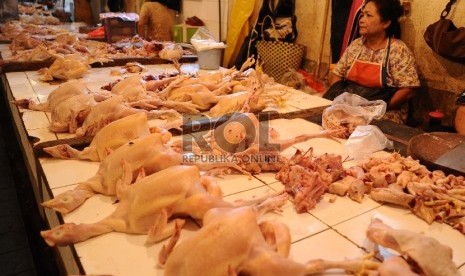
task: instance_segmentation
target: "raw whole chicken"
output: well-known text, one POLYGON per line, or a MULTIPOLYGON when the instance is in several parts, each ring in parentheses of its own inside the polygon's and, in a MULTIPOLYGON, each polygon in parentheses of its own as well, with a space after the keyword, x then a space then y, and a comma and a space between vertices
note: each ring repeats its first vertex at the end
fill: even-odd
POLYGON ((93 95, 89 94, 82 94, 73 96, 59 103, 52 109, 51 116, 51 123, 49 127, 50 131, 57 133, 66 132, 71 133, 75 133, 77 129, 82 123, 90 112, 91 107, 97 104, 95 100, 93 95))
POLYGON ((460 275, 455 264, 452 262, 452 249, 445 245, 441 244, 436 240, 418 233, 406 230, 396 230, 385 224, 380 219, 374 219, 367 229, 367 237, 372 241, 384 247, 391 248, 415 262, 415 265, 421 275, 433 276, 447 276, 460 275))
MULTIPOLYGON (((229 113, 241 111, 246 102, 250 92, 239 92, 234 94, 226 95, 222 96, 216 105, 210 109, 209 116, 214 117, 219 117, 229 113)), ((266 108, 265 103, 261 97, 255 102, 253 102, 250 106, 249 112, 256 113, 266 108)))
MULTIPOLYGON (((167 258, 164 275, 169 276, 206 275, 210 276, 229 275, 268 275, 272 276, 291 275, 309 275, 313 268, 293 261, 287 258, 289 253, 291 240, 288 227, 281 223, 269 221, 257 222, 259 214, 276 208, 281 203, 254 207, 245 207, 233 209, 226 208, 212 209, 205 214, 203 221, 203 227, 190 237, 184 239, 179 245, 175 246, 172 252, 167 258)), ((164 262, 166 248, 160 252, 160 261, 164 262)))
POLYGON ((87 61, 78 54, 71 54, 63 56, 57 55, 55 60, 51 66, 47 69, 37 71, 43 75, 39 80, 46 81, 50 81, 54 79, 63 80, 77 79, 82 77, 89 71, 90 67, 87 61))
POLYGON ((32 110, 47 111, 51 111, 60 103, 73 96, 82 95, 86 94, 90 92, 84 83, 80 81, 74 80, 62 84, 56 89, 51 92, 47 98, 47 101, 43 103, 37 103, 34 101, 27 99, 20 99, 15 101, 15 104, 32 110))
POLYGON ((33 49, 44 43, 44 41, 38 37, 34 36, 27 32, 23 31, 19 35, 15 36, 11 42, 10 47, 11 51, 29 49, 33 49))
MULTIPOLYGON (((174 233, 175 229, 182 227, 183 220, 167 221, 172 216, 186 215, 200 220, 207 211, 213 208, 226 207, 232 208, 237 205, 222 200, 216 192, 219 188, 209 178, 201 177, 197 167, 180 165, 171 167, 145 177, 131 185, 132 171, 126 171, 116 188, 119 200, 117 208, 111 215, 96 223, 78 225, 71 223, 64 224, 47 231, 42 231, 41 234, 49 246, 60 245, 67 245, 87 240, 92 237, 114 231, 135 234, 148 234, 147 242, 152 243, 165 239, 174 233), (207 190, 214 190, 214 194, 209 194, 207 190)), ((259 203, 262 199, 240 202, 238 206, 259 203)), ((274 198, 267 198, 274 202, 279 200, 274 198)))
POLYGON ((133 102, 141 100, 147 98, 147 92, 145 88, 139 75, 128 77, 122 80, 115 85, 111 90, 112 93, 118 95, 122 96, 126 102, 133 102))
POLYGON ((86 159, 93 161, 101 161, 110 153, 130 141, 140 137, 145 136, 150 134, 150 130, 148 125, 147 116, 145 113, 135 113, 135 114, 127 116, 110 123, 97 132, 90 145, 81 151, 76 150, 69 145, 65 144, 44 148, 43 150, 52 156, 58 158, 63 158, 86 159))
POLYGON ((97 193, 108 195, 116 195, 116 188, 118 181, 122 181, 124 176, 128 177, 133 181, 142 169, 142 173, 151 174, 174 165, 182 164, 182 156, 175 152, 165 145, 167 137, 163 134, 159 133, 154 133, 129 142, 115 150, 102 161, 95 176, 81 183, 73 190, 65 192, 48 201, 41 203, 45 207, 52 208, 65 214, 77 208, 88 198, 97 193))
POLYGON ((181 115, 174 110, 155 110, 148 112, 145 110, 138 109, 128 106, 125 102, 122 96, 116 95, 92 107, 81 127, 76 130, 76 137, 89 136, 94 136, 102 128, 109 123, 121 118, 137 113, 146 113, 149 119, 161 117, 162 118, 173 117, 177 118, 181 115))

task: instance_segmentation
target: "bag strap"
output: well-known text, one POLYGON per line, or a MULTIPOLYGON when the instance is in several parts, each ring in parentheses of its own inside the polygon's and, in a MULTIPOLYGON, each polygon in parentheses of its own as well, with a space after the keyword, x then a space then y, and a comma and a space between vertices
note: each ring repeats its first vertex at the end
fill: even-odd
POLYGON ((450 0, 446 5, 445 9, 443 10, 441 14, 440 19, 445 19, 449 13, 453 4, 458 0, 450 0))
MULTIPOLYGON (((276 29, 275 24, 273 19, 270 15, 266 15, 263 19, 261 27, 261 32, 262 40, 265 40, 264 29, 264 27, 266 19, 270 19, 271 23, 271 26, 274 31, 274 33, 276 33, 276 29)), ((278 37, 274 37, 275 41, 279 41, 278 37)), ((272 38, 271 35, 270 37, 272 38)))

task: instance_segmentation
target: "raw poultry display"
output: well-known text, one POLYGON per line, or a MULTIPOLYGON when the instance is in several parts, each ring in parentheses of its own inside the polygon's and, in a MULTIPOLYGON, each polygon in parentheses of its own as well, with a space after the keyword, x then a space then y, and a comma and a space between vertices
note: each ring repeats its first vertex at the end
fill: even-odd
POLYGON ((184 221, 179 219, 168 221, 171 217, 188 216, 197 219, 201 219, 207 211, 213 208, 230 208, 256 204, 269 200, 273 206, 281 204, 286 198, 282 196, 274 197, 270 195, 260 199, 249 201, 242 201, 236 204, 223 201, 218 193, 209 194, 208 190, 218 190, 209 186, 216 185, 210 178, 201 177, 198 168, 191 166, 173 166, 142 178, 132 185, 132 171, 126 171, 116 187, 117 196, 119 200, 116 210, 108 217, 98 222, 90 224, 75 224, 69 223, 58 226, 50 230, 40 232, 49 246, 61 245, 67 245, 87 240, 92 237, 114 231, 135 234, 148 234, 147 243, 152 243, 160 241, 172 235, 176 228, 181 226, 184 221))
POLYGON ((110 123, 97 132, 90 145, 81 151, 74 149, 68 143, 42 149, 53 157, 67 159, 67 158, 80 159, 87 159, 93 161, 101 161, 113 151, 132 140, 144 136, 149 135, 151 131, 148 125, 147 115, 144 113, 136 113, 110 123))
MULTIPOLYGON (((406 275, 413 272, 418 273, 418 275, 439 276, 449 276, 460 275, 455 265, 452 260, 453 253, 451 248, 438 242, 438 241, 430 237, 407 230, 397 230, 385 224, 379 219, 374 219, 369 226, 366 233, 369 240, 384 247, 392 249, 398 252, 401 257, 405 257, 404 264, 411 266, 407 271, 399 271, 399 275, 406 275)), ((388 271, 389 267, 379 268, 388 271)), ((383 275, 392 275, 391 272, 383 275)))
POLYGON ((373 158, 345 171, 345 176, 339 181, 331 183, 328 188, 328 192, 343 196, 347 194, 354 200, 360 202, 366 193, 375 201, 397 205, 409 209, 417 216, 430 224, 434 221, 447 223, 465 235, 465 213, 462 209, 465 205, 465 182, 463 176, 445 175, 441 170, 430 171, 417 160, 407 157, 403 157, 397 153, 392 153, 388 158, 373 158))
POLYGON ((146 174, 148 175, 166 168, 182 163, 182 156, 175 152, 165 145, 167 137, 160 133, 154 133, 131 141, 120 147, 114 151, 101 162, 96 175, 86 181, 79 183, 77 187, 73 190, 67 191, 48 201, 41 203, 45 207, 52 208, 63 213, 69 213, 78 207, 88 198, 97 193, 113 196, 116 195, 117 186, 118 182, 127 181, 124 177, 129 178, 130 182, 134 182, 138 174, 146 174))
POLYGON ((229 208, 212 209, 205 214, 202 228, 192 236, 187 238, 173 248, 171 253, 166 254, 176 242, 172 242, 160 252, 159 260, 164 266, 164 275, 168 276, 175 275, 179 276, 186 275, 304 275, 306 270, 305 265, 297 263, 287 258, 290 250, 291 240, 289 230, 286 225, 272 221, 258 221, 260 215, 266 212, 276 210, 285 202, 270 204, 265 203, 255 207, 229 208))

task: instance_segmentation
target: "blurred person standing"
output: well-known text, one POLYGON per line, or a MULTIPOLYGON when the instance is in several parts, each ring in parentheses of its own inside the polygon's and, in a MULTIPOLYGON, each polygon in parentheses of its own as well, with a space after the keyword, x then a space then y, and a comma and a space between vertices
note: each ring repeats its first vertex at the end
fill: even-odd
POLYGON ((172 28, 176 23, 176 13, 181 11, 181 6, 180 0, 152 0, 144 3, 139 14, 138 31, 140 36, 147 40, 168 41, 172 41, 172 28))

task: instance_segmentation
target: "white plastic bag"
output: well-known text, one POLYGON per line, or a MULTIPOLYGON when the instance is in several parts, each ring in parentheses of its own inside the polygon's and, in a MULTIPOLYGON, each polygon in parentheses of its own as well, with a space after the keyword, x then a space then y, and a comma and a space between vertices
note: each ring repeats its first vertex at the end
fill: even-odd
POLYGON ((334 99, 332 105, 324 110, 322 116, 322 125, 324 129, 341 130, 334 135, 335 136, 341 138, 346 138, 350 136, 357 126, 367 125, 374 119, 380 119, 385 114, 387 105, 384 101, 381 100, 369 101, 362 97, 351 93, 345 92, 334 99))
POLYGON ((222 49, 226 48, 226 45, 222 42, 217 42, 213 36, 207 29, 203 27, 199 27, 195 34, 192 36, 190 41, 193 46, 197 52, 199 52, 214 49, 222 49))
POLYGON ((393 147, 393 142, 387 139, 387 138, 377 126, 369 125, 363 126, 358 126, 350 136, 346 142, 344 146, 344 150, 348 156, 356 160, 360 160, 365 157, 370 156, 374 152, 382 150, 386 148, 391 150, 393 147))

